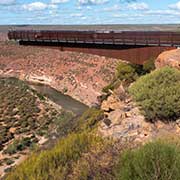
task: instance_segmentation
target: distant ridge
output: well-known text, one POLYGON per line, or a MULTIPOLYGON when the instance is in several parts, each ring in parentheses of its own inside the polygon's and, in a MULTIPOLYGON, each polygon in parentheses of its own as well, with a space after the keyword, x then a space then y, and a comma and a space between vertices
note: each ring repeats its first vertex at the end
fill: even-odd
POLYGON ((26 30, 24 29, 31 30, 111 30, 130 31, 170 31, 180 31, 180 25, 178 24, 156 25, 158 24, 146 24, 128 25, 124 24, 120 25, 31 25, 24 24, 20 25, 0 25, 0 32, 6 32, 10 29, 21 29, 26 30))

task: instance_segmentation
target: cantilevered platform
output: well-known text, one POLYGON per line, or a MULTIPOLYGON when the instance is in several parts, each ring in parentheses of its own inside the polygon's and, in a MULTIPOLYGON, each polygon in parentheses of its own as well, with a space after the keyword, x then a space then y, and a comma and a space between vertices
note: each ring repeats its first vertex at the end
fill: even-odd
POLYGON ((118 31, 120 30, 113 31, 105 30, 107 31, 100 30, 96 30, 91 31, 85 30, 27 30, 12 30, 8 32, 8 36, 10 40, 15 40, 20 42, 20 44, 27 45, 53 46, 60 47, 61 50, 67 50, 83 52, 124 59, 136 63, 141 64, 150 58, 155 58, 160 53, 165 50, 172 49, 180 46, 180 32, 160 31, 118 31))

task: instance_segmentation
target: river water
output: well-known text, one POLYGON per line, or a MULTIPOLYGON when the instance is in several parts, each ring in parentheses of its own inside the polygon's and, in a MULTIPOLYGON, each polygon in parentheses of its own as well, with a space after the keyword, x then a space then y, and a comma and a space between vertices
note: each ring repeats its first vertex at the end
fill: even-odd
POLYGON ((70 111, 77 115, 81 115, 84 112, 89 108, 88 106, 78 101, 67 95, 65 95, 62 93, 51 87, 47 85, 41 84, 29 84, 39 93, 47 97, 55 103, 59 105, 64 109, 68 111, 70 111))

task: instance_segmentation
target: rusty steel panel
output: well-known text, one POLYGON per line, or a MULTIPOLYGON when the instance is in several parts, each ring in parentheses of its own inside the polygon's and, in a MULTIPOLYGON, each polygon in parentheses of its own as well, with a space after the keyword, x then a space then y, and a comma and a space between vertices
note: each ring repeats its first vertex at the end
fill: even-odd
POLYGON ((173 45, 174 46, 180 46, 180 32, 173 32, 139 31, 36 31, 30 30, 22 31, 18 31, 9 31, 8 34, 9 39, 19 40, 21 42, 28 42, 32 45, 46 45, 43 43, 48 42, 50 47, 54 41, 57 42, 56 47, 60 46, 60 50, 74 51, 100 55, 115 58, 117 58, 129 61, 133 63, 142 64, 147 60, 151 58, 155 58, 162 52, 170 49, 174 49, 173 45), (69 47, 68 42, 70 44, 72 43, 74 45, 69 47), (107 48, 105 44, 112 45, 107 48), (67 44, 62 44, 62 42, 68 43, 67 44), (35 44, 31 44, 31 42, 35 42, 35 44), (124 47, 118 47, 122 45, 124 47))
POLYGON ((121 50, 115 49, 101 49, 91 48, 93 49, 88 48, 84 48, 68 47, 63 47, 63 46, 59 49, 62 51, 71 51, 80 52, 97 55, 114 58, 117 58, 123 60, 128 61, 132 63, 138 64, 142 64, 146 61, 152 58, 157 58, 158 55, 164 51, 168 50, 175 49, 175 47, 145 47, 141 48, 123 49, 119 49, 121 50))
POLYGON ((131 62, 137 64, 142 64, 146 61, 152 58, 156 58, 161 52, 168 50, 174 49, 177 47, 162 47, 158 46, 156 47, 152 47, 146 46, 148 47, 143 46, 139 47, 140 46, 128 46, 128 47, 125 45, 116 47, 112 45, 113 46, 97 45, 85 46, 82 42, 82 44, 78 46, 78 44, 76 45, 73 44, 69 45, 69 43, 55 43, 53 47, 52 44, 53 43, 47 43, 47 44, 39 42, 21 42, 21 45, 33 45, 38 46, 58 49, 62 51, 69 51, 82 52, 84 53, 98 55, 108 57, 115 58, 131 62))

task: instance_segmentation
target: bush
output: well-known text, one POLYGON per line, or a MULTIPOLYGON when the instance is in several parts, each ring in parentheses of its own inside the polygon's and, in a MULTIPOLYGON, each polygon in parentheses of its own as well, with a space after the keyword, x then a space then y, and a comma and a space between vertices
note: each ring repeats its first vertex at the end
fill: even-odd
POLYGON ((84 112, 81 117, 80 117, 75 125, 75 131, 77 131, 81 132, 83 130, 90 130, 90 131, 94 129, 96 129, 97 125, 98 125, 99 121, 101 121, 104 117, 103 111, 100 110, 95 108, 90 108, 84 112))
POLYGON ((115 76, 111 83, 106 86, 102 89, 102 92, 108 93, 110 91, 108 90, 113 90, 119 87, 119 86, 123 81, 124 83, 124 85, 130 85, 128 84, 136 80, 140 75, 144 74, 143 66, 141 65, 132 64, 123 62, 119 62, 117 66, 115 76))
POLYGON ((117 87, 118 87, 119 83, 116 78, 114 81, 113 81, 102 89, 102 92, 107 93, 110 91, 108 90, 113 90, 117 87))
POLYGON ((132 82, 137 79, 138 75, 137 70, 136 72, 136 67, 131 64, 126 63, 122 62, 118 63, 116 71, 116 78, 122 81, 132 82))
MULTIPOLYGON (((66 114, 60 119, 56 122, 62 123, 59 121, 64 121, 59 128, 59 130, 63 130, 62 134, 63 138, 60 138, 59 142, 57 142, 55 146, 48 150, 37 152, 33 154, 26 160, 21 164, 14 169, 7 176, 7 180, 20 180, 25 179, 30 180, 28 179, 47 180, 66 179, 72 171, 73 166, 72 165, 78 161, 82 156, 84 154, 88 153, 92 148, 94 151, 94 147, 101 148, 105 145, 105 141, 101 137, 97 135, 96 130, 96 126, 103 117, 103 113, 99 110, 94 108, 90 108, 79 118, 71 123, 71 121, 67 120, 67 116, 71 116, 71 114, 66 114), (67 129, 66 131, 62 128, 67 129)), ((27 145, 26 140, 24 143, 27 145)))
POLYGON ((141 107, 142 111, 148 120, 156 120, 159 118, 163 120, 175 120, 180 117, 180 71, 177 70, 169 67, 165 67, 163 68, 155 71, 140 78, 129 88, 129 92, 138 103, 141 107))
POLYGON ((6 150, 4 150, 4 153, 7 154, 11 155, 16 153, 16 152, 25 150, 26 148, 31 146, 32 145, 31 138, 27 137, 24 137, 26 138, 22 138, 21 140, 14 140, 13 143, 8 146, 6 150))
POLYGON ((155 66, 154 61, 156 61, 152 58, 153 59, 150 59, 143 64, 143 69, 145 73, 149 73, 154 70, 155 70, 155 66))
POLYGON ((172 180, 179 180, 180 178, 180 170, 179 172, 180 164, 180 149, 176 144, 170 143, 166 143, 162 141, 158 140, 160 141, 153 142, 145 145, 136 150, 129 150, 123 153, 120 159, 116 168, 116 179, 119 180, 172 180))
POLYGON ((5 159, 5 161, 6 165, 10 165, 14 163, 15 162, 11 159, 5 159))
POLYGON ((84 153, 88 152, 89 148, 95 146, 97 146, 102 140, 101 138, 91 133, 83 132, 84 133, 71 134, 57 143, 55 147, 50 150, 43 151, 39 154, 35 154, 31 156, 8 175, 6 179, 9 180, 29 180, 34 179, 39 180, 43 180, 68 179, 66 178, 71 171, 72 167, 71 168, 71 163, 75 162, 81 157, 82 153, 84 153))

